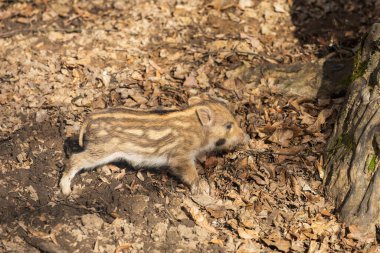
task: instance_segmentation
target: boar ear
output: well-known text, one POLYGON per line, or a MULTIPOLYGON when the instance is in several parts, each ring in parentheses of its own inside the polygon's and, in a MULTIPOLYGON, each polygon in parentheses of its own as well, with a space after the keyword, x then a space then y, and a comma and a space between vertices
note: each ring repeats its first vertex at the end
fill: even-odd
POLYGON ((202 100, 200 97, 196 96, 192 97, 188 99, 188 104, 191 106, 199 103, 203 101, 202 100))
POLYGON ((197 108, 196 111, 198 118, 203 126, 211 125, 211 123, 213 120, 213 115, 210 109, 208 108, 197 108))

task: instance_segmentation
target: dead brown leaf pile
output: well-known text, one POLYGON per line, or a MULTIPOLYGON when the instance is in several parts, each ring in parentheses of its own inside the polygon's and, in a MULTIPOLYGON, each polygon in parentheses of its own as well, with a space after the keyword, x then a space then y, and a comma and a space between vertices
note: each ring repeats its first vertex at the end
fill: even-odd
POLYGON ((176 252, 313 252, 374 250, 374 246, 366 243, 353 226, 347 228, 335 219, 332 206, 322 197, 321 180, 323 175, 321 155, 332 129, 333 121, 343 100, 339 98, 316 98, 291 94, 279 88, 279 80, 274 76, 263 75, 261 70, 282 64, 316 62, 320 53, 334 49, 343 58, 347 49, 338 47, 345 36, 352 41, 367 28, 363 19, 357 29, 343 24, 338 28, 347 29, 329 40, 300 26, 314 19, 320 11, 328 16, 343 10, 355 21, 354 13, 367 13, 370 20, 376 17, 368 12, 375 9, 372 3, 360 4, 349 2, 268 0, 194 1, 108 1, 34 0, 30 1, 8 1, 0 3, 0 197, 0 250, 7 252, 123 252, 176 252), (210 184, 210 194, 194 196, 165 173, 135 171, 122 165, 108 165, 98 169, 98 173, 83 173, 76 181, 72 199, 63 199, 56 184, 67 157, 76 148, 72 143, 86 114, 91 111, 118 105, 143 109, 156 107, 175 108, 186 105, 191 97, 196 95, 217 97, 226 101, 251 139, 248 147, 224 155, 201 158, 198 167, 203 179, 210 184), (322 43, 307 41, 311 37, 322 43))

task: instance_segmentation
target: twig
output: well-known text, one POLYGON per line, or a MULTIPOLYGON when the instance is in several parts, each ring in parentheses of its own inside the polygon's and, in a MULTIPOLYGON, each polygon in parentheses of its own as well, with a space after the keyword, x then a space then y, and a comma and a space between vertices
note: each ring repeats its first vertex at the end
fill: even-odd
POLYGON ((11 37, 20 33, 27 32, 61 32, 72 33, 89 32, 98 31, 113 32, 117 32, 120 30, 114 29, 91 29, 71 28, 59 28, 55 29, 37 28, 27 28, 25 29, 18 29, 0 34, 0 38, 6 38, 11 37))
MULTIPOLYGON (((244 153, 254 155, 262 155, 260 154, 269 155, 278 155, 293 156, 302 157, 308 154, 291 153, 281 152, 263 151, 258 151, 250 149, 246 150, 242 150, 237 152, 240 153, 244 153)), ((320 154, 320 152, 316 152, 315 154, 320 154)))
POLYGON ((129 248, 133 245, 129 243, 127 243, 122 245, 121 245, 116 248, 114 252, 115 253, 119 253, 123 251, 124 250, 130 249, 129 248))
POLYGON ((24 230, 20 229, 22 231, 19 233, 26 243, 27 243, 31 246, 43 252, 52 253, 68 253, 68 251, 53 243, 52 242, 41 239, 34 237, 29 236, 24 230))

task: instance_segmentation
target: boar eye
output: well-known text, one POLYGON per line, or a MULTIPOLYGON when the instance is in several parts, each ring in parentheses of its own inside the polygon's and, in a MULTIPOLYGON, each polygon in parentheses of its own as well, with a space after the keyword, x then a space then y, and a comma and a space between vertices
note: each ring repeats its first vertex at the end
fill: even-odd
POLYGON ((232 128, 232 123, 227 123, 225 126, 227 130, 231 130, 232 128))

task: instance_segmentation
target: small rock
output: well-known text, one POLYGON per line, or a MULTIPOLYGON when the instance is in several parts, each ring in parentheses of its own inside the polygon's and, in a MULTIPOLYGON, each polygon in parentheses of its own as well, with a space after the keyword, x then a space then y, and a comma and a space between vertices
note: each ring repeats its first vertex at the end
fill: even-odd
POLYGON ((36 191, 33 186, 29 185, 31 186, 26 187, 27 191, 29 191, 31 199, 35 201, 38 201, 39 199, 38 195, 36 191))
POLYGON ((185 77, 187 71, 184 68, 182 64, 178 64, 175 68, 174 72, 173 73, 173 77, 177 79, 185 79, 186 75, 185 77))
POLYGON ((129 107, 133 107, 139 104, 137 103, 132 99, 129 98, 125 100, 124 105, 124 106, 129 107))
POLYGON ((131 76, 134 80, 136 80, 140 81, 144 80, 143 76, 141 75, 142 74, 136 71, 134 71, 131 76))
POLYGON ((91 102, 90 98, 86 97, 77 97, 79 98, 74 98, 73 101, 74 105, 78 106, 79 107, 88 107, 91 103, 91 102))
POLYGON ((237 86, 236 88, 236 84, 235 79, 230 78, 223 82, 223 88, 227 89, 228 90, 236 90, 237 86))
POLYGON ((180 235, 180 237, 191 240, 193 240, 195 236, 193 233, 193 229, 189 227, 185 226, 181 224, 178 227, 178 231, 180 235))
POLYGON ((59 15, 64 17, 68 16, 70 11, 71 11, 71 8, 67 5, 60 3, 56 2, 58 3, 52 3, 50 7, 51 8, 59 15))
POLYGON ((239 0, 239 4, 238 4, 241 9, 250 8, 248 7, 253 7, 253 1, 251 0, 239 0))
POLYGON ((160 241, 164 241, 165 239, 168 226, 168 224, 167 223, 159 222, 161 223, 157 223, 152 230, 151 235, 152 239, 157 242, 160 241))
POLYGON ((92 106, 92 108, 97 109, 104 109, 106 107, 106 103, 102 97, 101 96, 97 98, 93 101, 92 106))
POLYGON ((27 156, 28 155, 24 152, 20 152, 22 153, 19 153, 16 157, 19 163, 20 162, 21 163, 26 160, 27 156))
POLYGON ((161 58, 166 58, 169 54, 169 52, 165 49, 161 49, 159 54, 161 58))
POLYGON ((118 0, 114 2, 113 7, 118 10, 126 10, 127 7, 128 9, 128 6, 127 6, 125 1, 118 0))
POLYGON ((269 26, 270 25, 264 24, 263 25, 262 23, 261 28, 260 30, 261 34, 266 35, 275 35, 277 34, 273 32, 269 26))
POLYGON ((137 227, 132 223, 128 223, 126 220, 117 218, 111 224, 114 229, 115 227, 116 234, 123 234, 123 237, 127 239, 128 239, 134 236, 134 235, 138 235, 141 234, 141 229, 137 227))
POLYGON ((102 78, 100 78, 103 83, 105 87, 108 87, 110 83, 111 79, 111 76, 106 72, 108 71, 103 71, 101 77, 102 78))
POLYGON ((104 221, 99 217, 95 214, 86 214, 81 217, 82 225, 89 229, 100 229, 103 227, 104 221))
POLYGON ((64 38, 63 34, 60 32, 51 31, 50 33, 49 31, 48 38, 49 40, 53 42, 60 41, 58 40, 63 40, 64 38))
POLYGON ((285 6, 281 3, 275 3, 273 4, 275 12, 282 13, 286 13, 285 6))
POLYGON ((148 99, 143 96, 139 93, 133 93, 135 94, 130 94, 130 97, 139 104, 142 105, 142 104, 146 104, 148 101, 148 99))
POLYGON ((196 79, 198 82, 200 87, 202 88, 206 88, 210 86, 209 83, 209 79, 207 75, 205 74, 207 73, 202 72, 200 73, 199 73, 196 79))
POLYGON ((198 239, 198 240, 203 241, 208 241, 210 238, 210 233, 205 229, 197 226, 197 227, 194 228, 196 235, 197 233, 198 239))
POLYGON ((63 75, 68 76, 69 75, 69 71, 67 69, 63 68, 62 67, 61 72, 63 75))
POLYGON ((44 121, 48 118, 48 115, 47 110, 38 110, 40 111, 36 112, 36 122, 40 123, 44 121))
POLYGON ((140 214, 140 215, 144 212, 148 205, 149 197, 144 195, 137 195, 129 198, 130 203, 134 203, 132 207, 132 212, 136 214, 140 214))
POLYGON ((182 209, 178 208, 173 208, 169 210, 172 215, 173 215, 175 219, 180 221, 181 220, 189 219, 188 218, 188 216, 186 214, 182 209))

